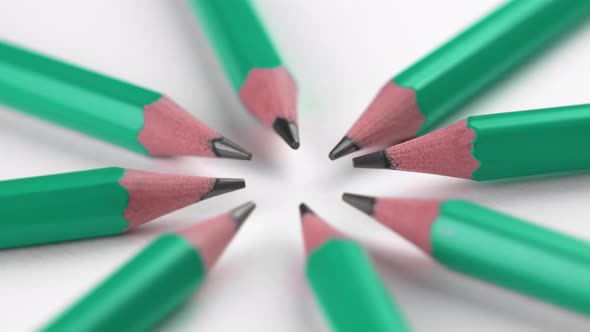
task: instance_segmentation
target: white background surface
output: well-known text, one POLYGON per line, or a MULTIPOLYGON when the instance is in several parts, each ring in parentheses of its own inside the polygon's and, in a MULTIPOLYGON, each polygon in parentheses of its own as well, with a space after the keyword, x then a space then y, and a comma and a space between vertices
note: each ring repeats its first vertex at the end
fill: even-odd
MULTIPOLYGON (((493 8, 500 1, 290 0, 258 0, 254 1, 300 87, 299 110, 303 148, 293 152, 270 131, 265 130, 241 108, 184 0, 51 0, 1 0, 0 5, 0 38, 7 40, 167 93, 199 118, 253 152, 254 162, 191 158, 152 160, 0 107, 0 180, 110 166, 200 175, 246 178, 247 189, 197 204, 157 220, 126 236, 0 251, 0 331, 28 331, 40 326, 139 250, 158 234, 224 211, 247 200, 256 200, 258 208, 216 267, 204 287, 187 304, 161 326, 161 331, 327 331, 326 326, 303 277, 303 258, 297 205, 303 200, 325 218, 370 248, 383 278, 416 331, 589 331, 590 322, 585 318, 457 274, 443 268, 393 234, 339 200, 343 191, 377 195, 432 197, 463 197, 590 240, 590 173, 494 183, 478 183, 427 175, 352 169, 350 158, 331 162, 326 156, 387 79, 493 8)), ((485 94, 445 123, 468 115, 590 102, 590 26, 584 27, 485 94)))

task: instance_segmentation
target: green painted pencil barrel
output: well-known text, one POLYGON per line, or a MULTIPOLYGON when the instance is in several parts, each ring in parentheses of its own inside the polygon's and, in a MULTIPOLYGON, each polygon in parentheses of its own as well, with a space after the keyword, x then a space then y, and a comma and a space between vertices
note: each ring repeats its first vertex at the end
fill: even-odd
POLYGON ((129 226, 123 216, 129 199, 127 190, 118 183, 124 175, 124 168, 105 168, 94 170, 4 181, 0 181, 0 248, 8 248, 27 245, 101 236, 121 233, 129 226))
POLYGON ((109 77, 16 47, 0 41, 0 103, 25 111, 30 114, 101 139, 140 153, 148 154, 137 138, 144 124, 143 108, 161 98, 161 94, 109 77))
POLYGON ((369 259, 361 247, 353 241, 333 239, 311 253, 307 265, 307 277, 323 310, 328 318, 333 331, 342 332, 356 332, 360 331, 383 332, 398 332, 410 330, 400 312, 388 294, 369 259))
POLYGON ((529 1, 515 0, 507 3, 485 18, 393 78, 397 85, 415 90, 420 112, 427 118, 417 134, 421 135, 429 131, 443 118, 453 112, 477 94, 566 32, 590 17, 590 1, 582 0, 541 0, 529 1))
POLYGON ((433 257, 450 268, 461 272, 520 292, 585 314, 590 316, 590 244, 585 242, 523 221, 465 201, 451 200, 442 203, 439 217, 435 220, 431 233, 433 257))
POLYGON ((223 67, 235 91, 240 90, 250 71, 255 68, 275 68, 282 65, 282 62, 249 0, 225 1, 189 0, 199 21, 218 56, 223 67))
POLYGON ((472 178, 476 180, 490 180, 524 176, 590 169, 590 151, 585 144, 590 141, 590 104, 529 111, 503 113, 468 117, 467 126, 475 131, 475 138, 472 145, 472 152, 474 159, 480 161, 480 166, 474 171, 472 178))
POLYGON ((183 237, 173 234, 165 234, 157 239, 130 261, 69 309, 41 330, 45 332, 100 332, 111 331, 142 332, 152 328, 166 316, 190 297, 205 277, 205 267, 199 253, 183 237))

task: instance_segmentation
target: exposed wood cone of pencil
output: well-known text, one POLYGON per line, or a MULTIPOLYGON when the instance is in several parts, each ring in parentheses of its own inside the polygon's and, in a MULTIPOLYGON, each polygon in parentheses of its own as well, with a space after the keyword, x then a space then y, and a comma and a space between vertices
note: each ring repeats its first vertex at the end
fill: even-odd
POLYGON ((590 150, 580 146, 580 142, 590 142, 590 104, 533 110, 473 116, 428 134, 383 150, 353 159, 354 167, 389 169, 442 175, 479 181, 494 180, 528 176, 586 170, 590 169, 590 150))
POLYGON ((558 306, 590 316, 590 289, 587 285, 590 278, 590 243, 588 242, 482 206, 465 200, 453 199, 439 200, 435 199, 391 198, 374 197, 345 193, 342 200, 367 214, 403 238, 409 241, 443 265, 456 271, 558 306))
POLYGON ((227 1, 189 0, 197 18, 217 55, 229 81, 245 108, 265 126, 272 129, 293 149, 298 149, 300 145, 297 110, 297 86, 295 81, 280 57, 255 8, 249 1, 227 1))
POLYGON ((0 249, 119 234, 128 231, 157 218, 200 201, 245 187, 245 181, 241 179, 217 178, 156 173, 112 167, 107 168, 50 175, 20 179, 0 181, 0 215, 0 249))
POLYGON ((138 332, 150 330, 185 302, 204 281, 228 245, 255 207, 254 202, 248 202, 224 213, 184 228, 176 232, 161 235, 97 286, 51 321, 40 331, 47 332, 81 331, 90 332, 117 331, 138 332))
POLYGON ((455 112, 468 102, 507 74, 514 71, 555 41, 587 20, 590 16, 590 1, 570 0, 558 1, 508 1, 486 16, 459 34, 388 81, 381 89, 363 113, 329 154, 329 158, 334 160, 362 149, 396 144, 430 132, 446 117, 455 112))
POLYGON ((248 160, 253 157, 248 151, 223 136, 193 116, 170 98, 163 94, 44 55, 0 41, 0 102, 20 111, 139 153, 156 156, 198 156, 248 160))
POLYGON ((319 304, 332 330, 336 332, 356 332, 360 331, 383 332, 410 332, 409 325, 394 300, 390 297, 370 259, 362 247, 354 241, 348 238, 317 215, 306 205, 302 203, 299 207, 301 218, 304 245, 307 258, 306 267, 307 278, 319 304))

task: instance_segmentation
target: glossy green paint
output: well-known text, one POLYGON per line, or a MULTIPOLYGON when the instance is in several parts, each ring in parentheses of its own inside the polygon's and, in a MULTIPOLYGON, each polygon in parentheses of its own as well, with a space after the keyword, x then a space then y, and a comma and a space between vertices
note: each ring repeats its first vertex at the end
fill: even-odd
POLYGON ((332 239, 310 254, 307 264, 307 277, 319 303, 333 331, 338 332, 356 332, 360 331, 383 332, 392 332, 411 331, 397 306, 387 292, 369 258, 361 247, 356 243, 349 240, 339 239, 332 239))
POLYGON ((127 191, 118 182, 124 175, 124 168, 105 168, 93 170, 4 181, 0 181, 0 248, 7 248, 102 236, 122 233, 129 224, 123 217, 129 199, 127 191))
POLYGON ((434 223, 431 233, 433 257, 450 268, 471 276, 577 311, 590 316, 590 288, 588 284, 590 277, 590 243, 579 240, 469 202, 457 200, 449 200, 442 203, 439 216, 434 223))
POLYGON ((205 266, 198 252, 181 236, 173 234, 165 234, 158 238, 94 289, 41 330, 47 332, 99 332, 112 331, 141 332, 149 330, 189 298, 205 277, 205 266))
POLYGON ((433 129, 435 125, 445 117, 456 110, 489 86, 527 60, 559 37, 590 17, 590 1, 581 0, 537 0, 533 1, 515 0, 505 4, 460 34, 396 76, 393 80, 397 85, 415 90, 420 111, 427 119, 417 134, 421 135, 433 129))
POLYGON ((466 125, 474 130, 475 136, 472 147, 472 156, 481 163, 472 175, 473 180, 488 180, 590 169, 590 150, 583 144, 590 141, 590 104, 536 110, 493 114, 469 117, 466 125))
POLYGON ((143 107, 156 101, 161 98, 161 94, 57 60, 5 43, 0 41, 0 103, 13 107, 27 113, 140 153, 148 154, 137 138, 144 124, 143 107))
POLYGON ((283 64, 271 41, 260 19, 257 15, 254 7, 249 0, 223 1, 199 0, 189 0, 200 24, 211 44, 235 91, 239 91, 246 79, 250 70, 257 68, 275 68, 283 64))

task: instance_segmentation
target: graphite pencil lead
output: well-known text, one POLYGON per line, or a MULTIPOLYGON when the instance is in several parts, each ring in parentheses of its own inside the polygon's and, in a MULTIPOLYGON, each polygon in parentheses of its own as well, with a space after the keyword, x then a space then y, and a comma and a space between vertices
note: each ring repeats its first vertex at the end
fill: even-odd
POLYGON ((202 199, 206 199, 214 197, 223 194, 237 190, 245 188, 245 182, 243 179, 225 178, 216 179, 212 189, 209 192, 202 196, 202 199))
POLYGON ((305 203, 301 203, 299 206, 300 216, 302 217, 306 214, 315 214, 305 203))
POLYGON ((329 154, 329 158, 332 160, 335 160, 342 157, 354 152, 360 150, 360 147, 356 144, 347 136, 346 136, 341 139, 341 140, 332 150, 329 154))
POLYGON ((291 148, 296 150, 300 147, 299 134, 297 125, 293 122, 287 120, 287 119, 279 117, 273 122, 273 127, 276 133, 283 138, 283 139, 291 148))
POLYGON ((353 166, 356 168, 365 168, 382 169, 386 169, 391 168, 391 163, 388 158, 384 149, 380 151, 374 152, 369 154, 354 158, 353 161, 353 166))
POLYGON ((223 137, 212 140, 212 147, 214 154, 218 157, 223 158, 245 160, 252 160, 252 154, 240 146, 226 138, 223 137))
POLYGON ((347 193, 344 193, 342 197, 343 201, 344 201, 352 206, 369 215, 372 215, 374 211, 374 206, 376 201, 374 197, 359 195, 347 193))
POLYGON ((256 205, 254 202, 250 201, 231 210, 230 213, 236 225, 236 228, 239 229, 243 223, 250 215, 256 207, 256 205))

